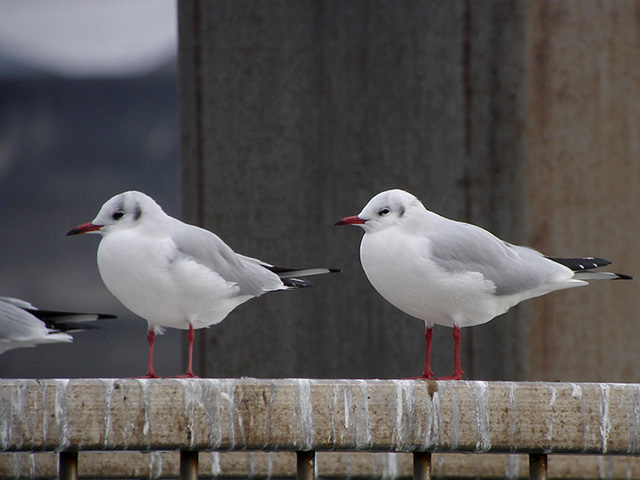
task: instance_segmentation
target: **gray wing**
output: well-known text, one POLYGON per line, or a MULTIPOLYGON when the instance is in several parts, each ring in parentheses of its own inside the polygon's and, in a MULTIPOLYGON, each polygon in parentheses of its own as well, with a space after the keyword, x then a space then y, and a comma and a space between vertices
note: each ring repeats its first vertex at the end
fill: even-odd
POLYGON ((11 304, 23 309, 38 309, 30 303, 26 301, 19 299, 11 297, 0 297, 0 302, 3 302, 11 304))
POLYGON ((22 308, 33 308, 33 306, 27 302, 11 298, 4 297, 0 297, 0 340, 6 341, 15 340, 22 340, 30 338, 43 338, 47 336, 49 331, 43 322, 22 308))
POLYGON ((176 220, 171 227, 171 236, 180 254, 208 267, 219 274, 224 279, 239 286, 241 295, 259 296, 263 293, 284 288, 283 284, 277 275, 264 268, 259 260, 237 254, 216 235, 210 231, 194 226, 185 224, 176 220))
POLYGON ((569 269, 548 259, 540 253, 530 248, 513 245, 503 241, 482 228, 461 222, 450 221, 439 230, 428 234, 431 245, 433 261, 442 268, 451 272, 478 272, 495 284, 497 295, 511 295, 534 289, 551 281, 566 280, 572 276, 569 269))

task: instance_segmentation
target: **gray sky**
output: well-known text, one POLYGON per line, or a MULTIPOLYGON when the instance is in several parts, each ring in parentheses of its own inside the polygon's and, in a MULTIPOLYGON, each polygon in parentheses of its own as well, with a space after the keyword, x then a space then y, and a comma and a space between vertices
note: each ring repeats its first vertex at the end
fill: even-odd
POLYGON ((146 73, 175 57, 177 37, 176 0, 19 0, 0 0, 0 57, 9 61, 67 76, 119 76, 146 73))

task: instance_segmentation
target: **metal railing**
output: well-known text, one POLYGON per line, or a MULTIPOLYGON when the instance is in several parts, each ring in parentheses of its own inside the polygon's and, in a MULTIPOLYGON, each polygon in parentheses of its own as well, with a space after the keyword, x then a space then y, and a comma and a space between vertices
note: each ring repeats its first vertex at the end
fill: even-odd
MULTIPOLYGON (((55 452, 59 455, 58 478, 71 479, 78 478, 79 452, 179 452, 179 477, 192 480, 198 476, 199 452, 251 451, 296 452, 296 478, 309 480, 317 476, 316 452, 404 452, 413 455, 413 479, 431 479, 432 454, 460 452, 475 453, 528 454, 530 478, 548 478, 547 462, 549 454, 637 456, 640 452, 640 384, 535 383, 397 380, 330 380, 286 379, 270 380, 242 379, 78 380, 0 380, 0 449, 9 453, 55 452)), ((0 459, 0 470, 10 477, 11 461, 0 459)), ((109 468, 87 476, 109 478, 109 468)), ((637 474, 635 465, 627 468, 627 477, 637 474)), ((25 476, 40 477, 33 467, 25 476)))

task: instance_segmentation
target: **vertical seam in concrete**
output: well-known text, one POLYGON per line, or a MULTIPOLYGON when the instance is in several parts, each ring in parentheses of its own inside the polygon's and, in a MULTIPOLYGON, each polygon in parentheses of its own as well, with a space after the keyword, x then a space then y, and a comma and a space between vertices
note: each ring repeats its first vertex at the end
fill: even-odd
POLYGON ((464 7, 463 32, 463 40, 462 64, 464 104, 464 132, 465 154, 468 159, 471 155, 472 149, 471 141, 472 143, 472 121, 473 91, 471 77, 471 59, 472 37, 471 0, 465 0, 464 7))
POLYGON ((204 152, 203 116, 202 61, 202 44, 201 25, 202 19, 200 1, 194 0, 193 5, 193 15, 192 24, 194 31, 193 55, 194 73, 194 95, 195 99, 194 106, 195 110, 194 114, 195 118, 195 148, 197 173, 196 188, 196 203, 197 213, 196 218, 199 225, 204 227, 204 152))
POLYGON ((500 80, 499 75, 504 72, 499 72, 499 63, 501 59, 495 57, 499 55, 500 45, 497 37, 501 34, 497 30, 503 27, 499 25, 498 26, 494 14, 490 16, 490 27, 492 31, 490 39, 490 53, 489 57, 490 67, 489 96, 490 100, 489 107, 488 158, 488 162, 489 172, 488 181, 490 189, 488 197, 489 204, 488 207, 492 222, 497 222, 496 214, 497 212, 496 204, 500 189, 499 183, 505 180, 500 174, 504 173, 501 168, 497 145, 498 125, 499 121, 498 100, 500 80))
MULTIPOLYGON (((463 18, 462 71, 464 114, 464 148, 466 160, 471 159, 472 147, 472 121, 473 93, 471 75, 471 63, 472 35, 471 0, 465 0, 463 18)), ((464 189, 465 199, 465 216, 467 221, 472 222, 472 198, 473 172, 470 172, 468 164, 464 170, 465 177, 462 184, 464 189)), ((474 349, 473 332, 470 328, 467 333, 467 343, 465 348, 467 356, 467 374, 473 377, 474 369, 474 349)))
MULTIPOLYGON (((194 98, 194 111, 196 170, 196 220, 198 225, 204 227, 205 216, 204 211, 205 206, 204 181, 204 147, 203 104, 202 73, 203 64, 202 57, 202 30, 201 26, 202 20, 201 7, 200 0, 193 0, 193 15, 192 22, 194 39, 193 46, 194 98)), ((200 376, 206 377, 206 335, 200 334, 198 342, 199 346, 198 359, 200 376)))

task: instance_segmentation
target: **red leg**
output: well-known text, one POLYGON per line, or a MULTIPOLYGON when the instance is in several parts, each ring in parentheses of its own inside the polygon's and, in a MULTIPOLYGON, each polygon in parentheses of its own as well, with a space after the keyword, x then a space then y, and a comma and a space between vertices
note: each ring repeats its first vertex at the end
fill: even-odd
POLYGON ((427 326, 425 330, 425 338, 426 342, 425 359, 424 370, 422 376, 418 378, 432 379, 434 378, 434 374, 430 367, 431 359, 431 348, 432 342, 433 332, 432 328, 427 326))
POLYGON ((425 325, 425 339, 426 343, 425 358, 424 370, 422 376, 407 378, 412 380, 421 379, 434 379, 434 375, 430 367, 431 359, 431 347, 432 343, 433 331, 431 327, 425 325))
POLYGON ((153 327, 149 327, 147 338, 149 346, 148 366, 148 370, 146 375, 141 378, 159 378, 155 372, 153 366, 153 349, 155 338, 155 332, 153 327))
POLYGON ((454 325, 453 331, 454 345, 454 373, 449 376, 436 379, 439 380, 460 380, 463 374, 461 367, 460 358, 460 344, 461 330, 458 326, 454 325))
POLYGON ((193 366, 192 368, 193 358, 193 344, 195 335, 193 327, 191 323, 189 323, 189 330, 187 334, 188 348, 188 366, 187 370, 185 374, 176 378, 198 378, 193 372, 193 366))

